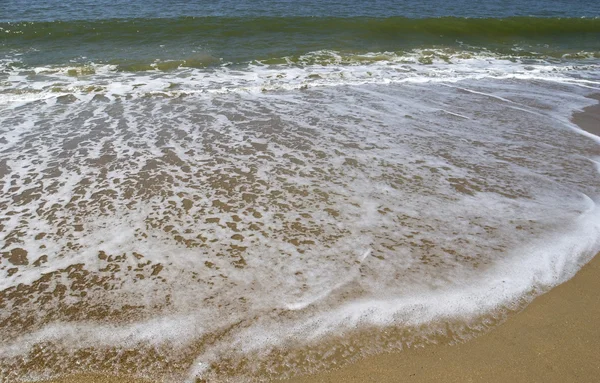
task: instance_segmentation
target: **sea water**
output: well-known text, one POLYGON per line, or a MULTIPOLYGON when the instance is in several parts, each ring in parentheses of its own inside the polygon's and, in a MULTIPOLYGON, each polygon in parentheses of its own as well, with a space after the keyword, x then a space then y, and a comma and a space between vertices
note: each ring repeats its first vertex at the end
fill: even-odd
POLYGON ((571 123, 571 114, 595 103, 589 96, 600 92, 600 7, 592 2, 510 2, 501 8, 489 1, 472 8, 467 2, 416 4, 408 1, 350 2, 171 2, 168 7, 157 2, 7 2, 0 9, 0 375, 3 381, 46 378, 66 373, 93 372, 139 376, 168 381, 265 380, 330 368, 368 353, 432 343, 461 341, 487 330, 540 294, 573 276, 600 248, 600 140, 571 123))

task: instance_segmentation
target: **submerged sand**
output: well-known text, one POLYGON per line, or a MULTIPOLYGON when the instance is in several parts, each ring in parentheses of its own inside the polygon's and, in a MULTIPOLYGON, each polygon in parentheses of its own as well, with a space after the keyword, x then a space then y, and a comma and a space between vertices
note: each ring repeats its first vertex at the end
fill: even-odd
POLYGON ((600 314, 600 257, 597 256, 572 279, 538 298, 524 310, 490 332, 463 344, 432 346, 395 353, 372 356, 338 370, 290 380, 295 383, 322 382, 509 382, 597 382, 600 375, 600 328, 596 325, 600 314))
MULTIPOLYGON (((582 268, 574 278, 539 297, 523 311, 513 316, 503 324, 490 332, 463 344, 431 346, 369 357, 337 370, 297 378, 287 381, 294 383, 327 382, 468 382, 595 382, 600 374, 600 328, 596 325, 600 314, 600 256, 596 256, 592 261, 582 268)), ((147 381, 120 377, 85 375, 52 380, 52 383, 142 383, 147 381)))
MULTIPOLYGON (((490 332, 464 343, 456 345, 432 345, 422 348, 407 349, 403 351, 372 356, 336 370, 291 379, 293 383, 324 382, 395 382, 401 381, 426 382, 596 382, 600 374, 600 328, 596 325, 600 314, 600 256, 596 256, 570 280, 536 299, 521 312, 510 317, 507 321, 490 332)), ((574 115, 572 120, 586 131, 600 136, 600 103, 574 115)), ((52 380, 53 383, 104 383, 147 382, 143 380, 121 377, 90 375, 79 375, 52 380)))
MULTIPOLYGON (((376 355, 336 370, 293 379, 292 383, 327 382, 510 382, 597 382, 600 378, 600 329, 597 325, 600 311, 600 254, 581 269, 575 277, 536 299, 521 312, 511 317, 504 323, 488 333, 462 344, 432 346, 395 353, 376 355)), ((600 103, 574 114, 573 122, 586 131, 600 136, 600 103)), ((590 97, 600 101, 600 94, 590 97)))

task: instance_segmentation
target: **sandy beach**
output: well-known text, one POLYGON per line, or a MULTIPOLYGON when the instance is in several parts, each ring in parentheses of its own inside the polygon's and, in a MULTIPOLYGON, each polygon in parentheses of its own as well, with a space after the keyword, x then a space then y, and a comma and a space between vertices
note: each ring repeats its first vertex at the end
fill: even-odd
MULTIPOLYGON (((295 383, 330 382, 396 382, 400 381, 425 382, 596 382, 600 374, 600 355, 597 350, 600 343, 600 331, 596 324, 600 314, 600 296, 596 293, 600 288, 600 256, 597 256, 579 271, 575 277, 534 300, 529 306, 492 331, 463 344, 434 346, 374 356, 337 370, 291 380, 295 383)), ((573 115, 573 122, 583 129, 600 136, 600 103, 573 115)), ((600 100, 600 95, 594 95, 594 99, 600 100)))
POLYGON ((1 0, 0 19, 0 383, 423 382, 600 382, 599 278, 600 258, 600 0, 529 2, 517 0, 471 2, 362 0, 344 2, 257 0, 170 3, 144 0, 97 0, 86 2, 1 0))
MULTIPOLYGON (((396 353, 378 355, 364 359, 354 364, 336 370, 289 380, 294 383, 333 382, 502 382, 595 382, 600 374, 600 355, 597 351, 600 340, 600 331, 596 325, 600 312, 600 296, 596 293, 600 288, 600 256, 596 256, 574 278, 539 297, 522 312, 512 317, 496 329, 467 343, 451 346, 433 346, 396 353)), ((127 378, 87 375, 53 380, 52 383, 143 383, 147 381, 127 378)))
POLYGON ((341 369, 291 380, 295 383, 324 382, 531 382, 596 382, 600 373, 600 355, 597 351, 600 343, 600 331, 597 326, 597 319, 600 315, 600 296, 596 293, 600 287, 600 257, 596 256, 574 278, 537 298, 524 310, 490 332, 463 344, 451 346, 433 346, 396 353, 373 356, 341 369))
MULTIPOLYGON (((579 271, 575 277, 536 299, 521 312, 511 317, 504 323, 488 333, 462 344, 433 346, 374 356, 337 370, 291 380, 295 383, 372 382, 532 382, 597 382, 600 375, 600 354, 597 349, 600 344, 600 329, 596 326, 600 313, 600 255, 597 256, 579 271)), ((600 136, 600 103, 573 115, 573 122, 583 129, 600 136)), ((600 100, 600 95, 593 95, 593 99, 600 100)))
MULTIPOLYGON (((597 320, 600 316, 600 258, 598 254, 570 280, 536 299, 521 312, 510 317, 506 322, 489 332, 465 343, 454 345, 435 345, 368 357, 339 369, 287 380, 294 383, 337 382, 498 382, 596 382, 600 373, 600 355, 597 351, 600 344, 600 330, 597 326, 597 320)), ((51 383, 142 383, 146 381, 128 378, 92 375, 79 375, 52 380, 51 383)), ((586 130, 597 135, 600 131, 600 104, 587 108, 584 112, 574 114, 573 121, 586 130)))
POLYGON ((589 97, 599 101, 599 103, 591 106, 585 109, 585 111, 579 113, 575 113, 573 117, 573 122, 583 129, 593 134, 600 136, 600 93, 589 97))

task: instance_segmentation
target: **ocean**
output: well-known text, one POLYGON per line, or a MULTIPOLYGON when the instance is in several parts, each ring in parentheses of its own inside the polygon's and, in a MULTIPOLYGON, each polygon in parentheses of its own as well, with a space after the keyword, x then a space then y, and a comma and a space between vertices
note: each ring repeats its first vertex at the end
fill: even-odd
POLYGON ((93 373, 151 378, 155 381, 265 381, 334 368, 369 354, 439 343, 461 342, 491 329, 549 289, 569 279, 600 250, 600 139, 573 124, 572 115, 595 103, 600 90, 600 2, 579 0, 519 1, 249 1, 1 1, 0 8, 0 382, 47 379, 64 374, 93 373))

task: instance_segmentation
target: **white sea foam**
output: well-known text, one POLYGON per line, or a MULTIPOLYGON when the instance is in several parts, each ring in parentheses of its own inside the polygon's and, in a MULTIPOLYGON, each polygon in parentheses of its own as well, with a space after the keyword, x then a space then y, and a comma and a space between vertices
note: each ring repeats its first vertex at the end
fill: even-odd
POLYGON ((241 65, 226 64, 210 69, 181 68, 171 71, 120 72, 115 65, 90 64, 85 67, 39 67, 28 69, 15 68, 9 65, 12 61, 0 62, 0 73, 6 75, 10 91, 0 95, 0 103, 20 103, 57 97, 72 94, 83 100, 88 100, 96 94, 102 94, 110 98, 127 96, 141 97, 154 94, 174 97, 192 94, 218 94, 234 92, 255 93, 274 91, 345 85, 410 83, 453 82, 469 79, 502 79, 541 80, 575 84, 593 89, 600 89, 599 66, 593 56, 588 60, 582 59, 576 64, 568 62, 549 62, 543 59, 529 59, 486 53, 452 52, 433 50, 416 50, 400 54, 389 52, 344 56, 332 51, 312 52, 300 57, 297 61, 274 65, 258 62, 241 65), (31 76, 32 71, 38 76, 31 76))
MULTIPOLYGON (((276 66, 257 63, 245 68, 185 69, 169 72, 122 73, 100 66, 89 76, 69 77, 67 69, 38 69, 39 80, 7 68, 0 118, 0 205, 2 320, 9 324, 1 330, 0 363, 7 380, 23 372, 23 360, 41 361, 47 351, 54 354, 42 372, 51 374, 74 357, 90 369, 100 369, 94 361, 113 350, 154 349, 180 378, 214 377, 219 364, 234 366, 244 359, 249 374, 278 350, 310 346, 327 337, 370 326, 417 327, 427 337, 426 323, 472 319, 524 302, 571 277, 600 247, 598 145, 570 122, 571 112, 591 104, 588 87, 600 87, 597 64, 574 65, 512 62, 498 58, 451 58, 452 65, 433 58, 430 65, 419 64, 418 57, 388 55, 366 64, 333 56, 331 64, 305 57, 305 62, 276 66), (97 354, 85 361, 76 352, 96 348, 97 354), (35 91, 37 101, 17 98, 35 91)), ((139 363, 138 374, 155 373, 164 367, 159 357, 151 363, 139 363)), ((286 359, 266 368, 301 369, 286 359)), ((321 365, 311 357, 308 368, 321 365)))

